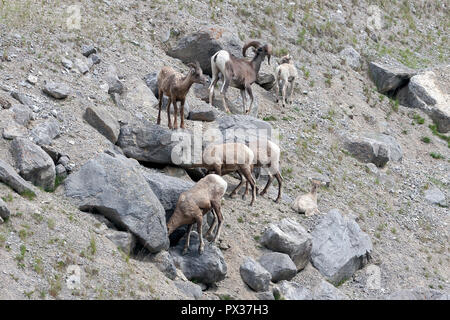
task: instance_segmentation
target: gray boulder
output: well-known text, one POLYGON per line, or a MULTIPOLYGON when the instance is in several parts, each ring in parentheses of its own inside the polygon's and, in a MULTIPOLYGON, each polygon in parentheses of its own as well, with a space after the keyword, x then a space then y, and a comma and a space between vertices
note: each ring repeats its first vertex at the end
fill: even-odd
POLYGON ((403 289, 396 291, 392 293, 385 298, 388 300, 450 300, 450 295, 448 292, 444 292, 437 290, 418 287, 420 288, 407 289, 403 289))
POLYGON ((10 109, 12 105, 10 101, 6 98, 0 95, 0 107, 4 109, 10 109))
POLYGON ((275 78, 273 74, 260 72, 259 73, 257 77, 256 83, 266 90, 268 91, 272 89, 275 83, 275 78))
POLYGON ((3 128, 2 135, 3 138, 8 140, 12 140, 15 138, 20 137, 24 137, 28 135, 28 129, 25 127, 21 125, 16 124, 12 124, 7 127, 3 128))
POLYGON ((19 174, 25 179, 33 183, 34 185, 39 186, 47 190, 53 190, 56 175, 54 163, 48 154, 38 146, 29 140, 24 138, 15 138, 11 144, 11 153, 16 162, 16 166, 19 170, 19 174))
POLYGON ((10 215, 10 212, 5 202, 1 199, 0 200, 0 218, 4 220, 8 219, 10 215))
POLYGON ((86 58, 81 59, 77 59, 79 58, 75 59, 75 65, 78 70, 81 74, 85 74, 89 71, 89 67, 85 60, 84 59, 86 58))
POLYGON ((232 32, 220 27, 208 27, 180 39, 175 47, 167 51, 168 55, 174 58, 178 58, 184 63, 199 61, 201 67, 204 73, 211 76, 211 57, 220 50, 225 49, 238 57, 242 57, 241 52, 241 44, 235 33, 232 32))
POLYGON ((271 224, 265 231, 261 239, 261 243, 269 249, 271 250, 288 254, 297 267, 297 270, 301 270, 306 266, 310 259, 312 244, 312 238, 303 227, 292 219, 283 219, 277 224, 271 224))
POLYGON ((258 300, 275 300, 274 296, 272 291, 267 291, 265 292, 258 292, 255 294, 258 300))
POLYGON ((413 108, 419 108, 429 115, 432 120, 436 123, 438 132, 445 133, 450 132, 450 95, 448 92, 448 88, 450 85, 450 65, 425 72, 416 75, 411 78, 407 90, 406 105, 413 108))
POLYGON ((90 106, 86 108, 83 118, 94 128, 114 144, 117 142, 120 132, 120 125, 118 121, 106 110, 102 107, 98 106, 90 106))
POLYGON ((290 280, 296 275, 297 271, 297 267, 288 255, 283 253, 273 252, 271 253, 267 253, 260 257, 259 262, 266 270, 270 272, 271 276, 271 282, 277 282, 281 280, 290 280))
POLYGON ((312 231, 312 248, 311 259, 312 263, 327 280, 336 286, 352 276, 354 272, 363 267, 368 262, 372 248, 372 244, 369 236, 361 230, 359 226, 355 221, 341 215, 338 209, 334 209, 321 219, 319 223, 312 231))
MULTIPOLYGON (((123 151, 126 156, 141 161, 159 164, 179 164, 180 154, 174 148, 180 144, 178 138, 185 136, 189 138, 190 133, 186 131, 173 131, 147 121, 141 123, 129 124, 122 126, 117 144, 123 151)), ((177 150, 181 152, 183 150, 177 150)))
POLYGON ((151 256, 150 261, 154 263, 158 269, 159 270, 166 275, 169 279, 174 280, 177 276, 177 271, 174 262, 174 260, 168 251, 164 250, 151 256))
POLYGON ((240 274, 244 282, 251 288, 255 291, 267 291, 269 288, 270 281, 273 276, 256 261, 250 257, 246 257, 240 267, 240 274))
POLYGON ((190 111, 188 117, 189 120, 198 121, 203 121, 210 122, 215 121, 218 115, 218 111, 216 109, 212 108, 209 106, 204 106, 204 107, 193 110, 190 111))
POLYGON ((34 194, 32 185, 28 182, 24 180, 21 176, 19 176, 12 166, 0 159, 0 182, 4 183, 10 187, 15 191, 20 194, 24 194, 26 193, 30 194, 34 194))
POLYGON ((65 179, 67 176, 67 169, 61 164, 57 164, 55 168, 56 176, 57 177, 63 179, 65 179))
POLYGON ((80 210, 100 213, 110 220, 121 230, 127 230, 134 234, 140 243, 151 252, 155 253, 168 248, 169 243, 167 233, 164 209, 137 167, 138 163, 119 154, 109 154, 103 153, 87 162, 76 172, 71 174, 65 181, 66 195, 74 200, 80 210))
POLYGON ((429 203, 433 204, 437 204, 442 206, 446 206, 446 202, 445 195, 439 188, 435 187, 431 189, 430 189, 425 192, 425 198, 429 203))
POLYGON ((22 93, 16 91, 12 91, 11 94, 11 96, 22 104, 30 107, 31 106, 33 105, 33 101, 26 95, 22 93))
POLYGON ((60 126, 57 120, 51 119, 40 123, 34 127, 31 131, 30 135, 33 141, 40 146, 45 145, 51 145, 53 139, 59 136, 60 132, 60 126))
POLYGON ((273 289, 273 295, 279 299, 286 300, 312 300, 312 292, 298 283, 286 281, 287 280, 281 280, 273 289))
POLYGON ((265 136, 269 139, 271 139, 272 131, 272 126, 267 122, 248 115, 233 115, 231 116, 222 116, 217 119, 217 124, 220 131, 223 137, 224 141, 231 142, 236 142, 238 141, 248 143, 256 138, 265 136))
POLYGON ((337 288, 335 286, 324 280, 323 280, 313 288, 313 300, 348 300, 349 298, 337 288))
POLYGON ((349 46, 345 48, 340 52, 340 56, 345 62, 345 63, 353 69, 359 69, 361 66, 361 59, 360 55, 353 47, 349 46))
POLYGON ((408 84, 409 79, 417 73, 415 71, 407 67, 392 59, 388 59, 381 62, 369 62, 369 75, 370 77, 377 87, 378 91, 381 93, 391 95, 395 95, 399 89, 408 84))
POLYGON ((49 82, 43 87, 43 92, 47 94, 56 99, 64 99, 68 97, 71 93, 71 89, 66 85, 61 83, 49 82))
POLYGON ((397 142, 396 139, 389 135, 377 133, 366 133, 366 134, 357 136, 355 135, 349 135, 344 137, 344 148, 353 156, 360 161, 366 163, 373 162, 376 166, 381 167, 385 166, 389 160, 397 161, 401 161, 402 157, 402 151, 400 146, 397 142))
POLYGON ((203 293, 201 287, 193 282, 188 282, 178 280, 174 282, 175 286, 184 294, 192 299, 199 299, 201 298, 203 293))
POLYGON ((170 249, 170 253, 174 259, 175 264, 189 280, 194 280, 206 284, 212 284, 220 281, 225 278, 227 271, 227 266, 221 251, 213 244, 206 241, 204 241, 205 246, 203 254, 199 255, 198 252, 198 246, 199 242, 197 233, 194 230, 191 235, 190 244, 188 252, 186 255, 182 255, 182 252, 186 238, 180 241, 178 245, 170 249))
POLYGON ((84 43, 81 47, 81 52, 85 57, 89 57, 92 54, 96 53, 97 51, 94 46, 85 44, 84 43))
POLYGON ((105 235, 108 239, 112 241, 115 245, 128 255, 132 253, 136 243, 135 238, 132 234, 128 232, 112 230, 110 229, 105 235))
POLYGON ((33 117, 33 115, 31 109, 27 106, 22 104, 16 104, 10 109, 14 114, 14 118, 17 123, 23 126, 27 126, 30 121, 33 117))

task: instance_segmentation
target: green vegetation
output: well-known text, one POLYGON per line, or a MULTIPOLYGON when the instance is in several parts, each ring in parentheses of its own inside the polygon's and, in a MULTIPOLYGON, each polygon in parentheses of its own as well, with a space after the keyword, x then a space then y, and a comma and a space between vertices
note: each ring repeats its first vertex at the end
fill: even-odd
POLYGON ((437 159, 444 159, 444 156, 439 153, 435 152, 431 152, 430 155, 432 158, 437 159))
POLYGON ((421 141, 428 144, 429 143, 431 142, 431 139, 428 137, 425 136, 421 138, 421 141))
POLYGON ((450 147, 450 136, 447 136, 443 134, 438 132, 437 127, 434 123, 433 125, 429 125, 429 127, 434 135, 440 138, 441 139, 445 140, 447 142, 449 149, 450 147))

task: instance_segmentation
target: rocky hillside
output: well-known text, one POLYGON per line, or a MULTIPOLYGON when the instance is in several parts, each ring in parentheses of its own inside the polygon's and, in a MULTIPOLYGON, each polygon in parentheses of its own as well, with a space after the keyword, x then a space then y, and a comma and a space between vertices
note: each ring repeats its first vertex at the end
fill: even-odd
MULTIPOLYGON (((450 109, 449 3, 445 1, 387 1, 383 0, 299 1, 170 0, 166 1, 55 1, 8 0, 0 2, 0 299, 448 299, 449 285, 450 109), (189 253, 182 256, 184 228, 167 237, 166 222, 173 212, 180 193, 190 188, 205 173, 200 170, 182 169, 172 157, 177 148, 163 111, 161 126, 156 125, 158 98, 156 74, 165 65, 185 74, 189 71, 188 63, 197 60, 210 81, 209 58, 216 50, 225 49, 242 58, 241 47, 251 38, 273 45, 271 64, 264 60, 257 83, 252 85, 255 102, 251 114, 244 117, 239 90, 230 87, 228 97, 232 114, 225 113, 217 87, 212 109, 207 103, 207 85, 194 84, 186 97, 186 129, 177 131, 192 141, 208 129, 265 129, 281 147, 282 201, 275 203, 278 187, 275 181, 266 195, 249 207, 250 200, 227 196, 239 181, 234 175, 225 176, 229 189, 221 204, 225 222, 217 244, 206 242, 204 254, 197 254, 198 235, 193 231, 189 253), (273 73, 281 56, 290 53, 298 73, 293 93, 293 103, 284 107, 275 102, 273 73), (292 205, 297 196, 310 191, 312 178, 321 182, 317 202, 319 214, 308 216, 293 210, 292 205)), ((263 187, 267 177, 261 175, 257 185, 263 187)), ((204 218, 206 230, 211 215, 204 218)))

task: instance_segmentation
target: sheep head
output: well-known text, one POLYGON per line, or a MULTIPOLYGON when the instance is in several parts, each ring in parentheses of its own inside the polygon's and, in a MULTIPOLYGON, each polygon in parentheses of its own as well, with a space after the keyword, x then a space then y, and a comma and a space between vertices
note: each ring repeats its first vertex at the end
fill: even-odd
POLYGON ((195 65, 194 63, 188 63, 187 66, 189 66, 191 68, 190 73, 195 83, 206 84, 206 78, 203 74, 202 70, 198 61, 195 61, 195 65))
POLYGON ((242 53, 245 58, 246 56, 246 52, 249 47, 251 47, 255 48, 256 53, 259 54, 263 54, 265 58, 266 54, 268 57, 268 63, 270 66, 270 58, 272 54, 272 46, 269 44, 262 45, 259 41, 253 40, 254 41, 249 41, 243 46, 242 53))

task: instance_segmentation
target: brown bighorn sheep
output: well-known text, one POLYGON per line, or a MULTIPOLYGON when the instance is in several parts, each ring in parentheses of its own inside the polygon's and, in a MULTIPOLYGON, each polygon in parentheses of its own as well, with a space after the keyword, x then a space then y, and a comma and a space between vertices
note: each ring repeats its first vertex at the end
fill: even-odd
POLYGON ((202 232, 202 226, 203 216, 212 210, 214 214, 214 221, 211 225, 205 236, 208 237, 214 230, 216 223, 216 217, 217 215, 218 225, 216 233, 213 239, 214 243, 220 236, 220 232, 223 221, 223 216, 221 212, 221 200, 227 189, 227 183, 221 176, 214 174, 210 174, 200 180, 190 189, 182 193, 179 198, 175 210, 167 224, 168 233, 169 235, 179 227, 186 224, 189 224, 186 241, 184 247, 183 254, 187 253, 189 246, 190 236, 194 223, 197 223, 197 229, 199 237, 199 254, 203 254, 204 246, 202 232))
MULTIPOLYGON (((278 182, 278 193, 277 197, 275 201, 277 203, 280 201, 282 193, 282 177, 280 171, 280 148, 274 143, 269 140, 260 138, 260 139, 254 141, 250 141, 249 146, 253 153, 254 153, 256 162, 255 161, 254 167, 265 168, 267 173, 269 177, 266 185, 263 190, 260 194, 262 196, 267 192, 275 177, 278 182)), ((248 194, 248 182, 247 180, 244 196, 248 194)), ((242 183, 242 176, 241 181, 242 183)))
POLYGON ((211 106, 214 93, 214 88, 219 79, 219 73, 221 73, 223 77, 223 84, 220 93, 222 94, 223 104, 227 112, 230 112, 226 102, 226 93, 229 86, 231 86, 240 89, 243 102, 243 112, 247 114, 251 111, 253 100, 253 95, 251 85, 256 81, 262 61, 268 56, 268 62, 270 66, 270 59, 272 52, 272 46, 269 44, 262 45, 259 41, 249 41, 243 46, 242 53, 245 58, 246 56, 246 52, 249 47, 255 48, 255 55, 251 61, 242 58, 238 58, 224 50, 220 50, 211 57, 212 81, 209 88, 210 92, 209 97, 209 102, 211 106), (251 100, 250 105, 248 110, 246 110, 246 90, 251 100))
POLYGON ((276 94, 276 102, 279 103, 279 91, 281 87, 282 93, 282 106, 285 107, 285 103, 291 104, 293 100, 287 100, 291 98, 295 80, 298 76, 297 70, 293 64, 292 58, 289 54, 285 56, 280 59, 280 65, 276 68, 276 72, 275 76, 276 80, 274 86, 276 94))
POLYGON ((206 147, 202 155, 202 163, 198 164, 183 165, 187 168, 203 168, 207 169, 209 173, 213 172, 220 176, 233 172, 237 172, 241 177, 241 183, 231 192, 230 196, 234 196, 243 183, 242 176, 250 183, 252 190, 252 199, 250 205, 253 205, 256 198, 256 182, 251 173, 254 159, 254 155, 251 149, 248 148, 245 144, 239 143, 226 143, 222 144, 212 144, 206 147))
POLYGON ((320 212, 317 207, 317 189, 321 184, 321 182, 313 179, 311 182, 312 184, 312 188, 310 192, 302 195, 298 196, 293 203, 292 208, 296 211, 300 213, 305 213, 306 216, 311 216, 320 212))
POLYGON ((193 83, 206 84, 206 79, 203 74, 202 70, 198 61, 195 64, 191 63, 187 64, 191 69, 185 77, 170 67, 166 66, 161 69, 158 75, 159 113, 158 112, 157 124, 159 125, 161 121, 161 111, 163 99, 163 94, 168 97, 167 113, 168 121, 168 127, 171 129, 178 129, 177 118, 178 109, 177 108, 177 103, 179 100, 181 104, 180 113, 181 120, 180 127, 184 129, 184 109, 185 99, 188 92, 193 83), (172 128, 170 113, 170 106, 173 102, 174 110, 174 124, 172 128))

